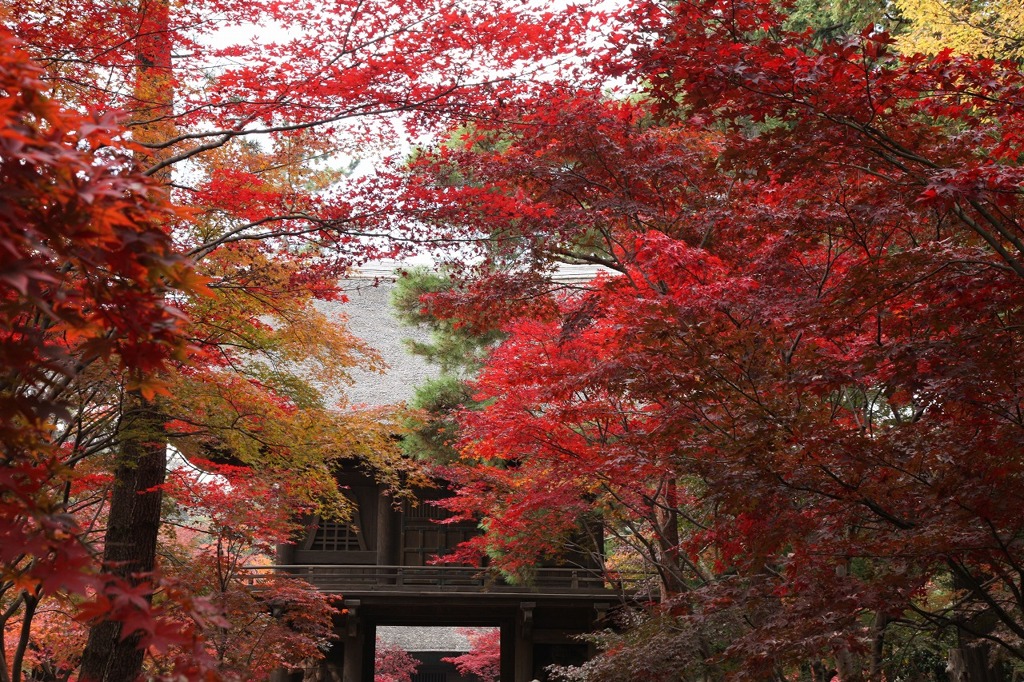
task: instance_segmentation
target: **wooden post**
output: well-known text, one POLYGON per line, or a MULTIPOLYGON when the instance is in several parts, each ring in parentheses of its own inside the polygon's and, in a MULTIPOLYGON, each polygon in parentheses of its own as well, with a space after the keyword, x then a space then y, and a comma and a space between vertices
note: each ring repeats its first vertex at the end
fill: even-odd
MULTIPOLYGON (((359 600, 345 600, 344 605, 347 612, 345 616, 344 627, 341 633, 341 643, 343 650, 342 673, 342 682, 364 682, 364 655, 366 631, 365 625, 361 623, 358 611, 360 604, 359 600)), ((370 662, 370 678, 372 681, 373 669, 372 656, 370 662)))
POLYGON ((500 629, 500 682, 516 682, 517 663, 516 652, 518 623, 512 619, 501 624, 500 629))
POLYGON ((377 566, 389 566, 398 565, 397 546, 395 535, 396 519, 396 513, 393 507, 393 498, 381 492, 378 497, 377 524, 376 532, 377 566))
POLYGON ((533 623, 534 610, 536 606, 536 602, 521 602, 516 625, 515 650, 515 677, 514 682, 530 682, 533 678, 533 623))

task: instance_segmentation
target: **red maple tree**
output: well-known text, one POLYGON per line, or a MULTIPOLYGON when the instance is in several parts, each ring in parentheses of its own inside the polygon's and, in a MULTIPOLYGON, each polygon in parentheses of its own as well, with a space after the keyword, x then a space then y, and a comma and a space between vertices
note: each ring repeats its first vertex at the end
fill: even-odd
POLYGON ((832 667, 845 679, 902 675, 893 648, 915 631, 926 630, 950 650, 949 667, 973 680, 998 674, 1003 661, 1024 661, 1020 529, 1019 311, 1021 291, 1021 74, 1019 64, 950 55, 894 56, 884 33, 867 31, 857 39, 820 43, 788 29, 776 3, 708 1, 668 5, 637 3, 601 66, 646 86, 643 96, 617 102, 574 90, 524 109, 514 125, 474 128, 462 147, 421 155, 409 181, 410 202, 423 216, 487 243, 470 295, 440 302, 463 324, 504 318, 509 340, 495 351, 476 383, 487 408, 463 417, 462 464, 451 469, 462 488, 452 508, 481 519, 488 532, 465 549, 514 571, 560 549, 587 517, 599 517, 630 553, 617 560, 657 572, 663 603, 641 631, 659 635, 621 641, 584 671, 623 679, 674 679, 681 668, 753 676, 832 667), (556 261, 606 265, 613 273, 586 285, 562 284, 548 276, 556 261))
POLYGON ((491 628, 482 630, 473 628, 459 628, 457 632, 467 638, 471 647, 469 651, 458 656, 442 658, 443 662, 453 663, 461 676, 473 676, 481 682, 498 682, 500 675, 500 628, 491 628))
POLYGON ((420 664, 413 656, 399 645, 395 643, 385 641, 378 638, 375 649, 374 674, 374 682, 411 682, 420 664))
MULTIPOLYGON (((298 669, 321 658, 333 639, 334 618, 338 613, 332 599, 301 579, 258 566, 270 564, 276 544, 287 542, 298 531, 301 514, 312 512, 308 496, 289 475, 264 468, 225 465, 200 460, 173 468, 164 487, 166 499, 175 506, 166 523, 176 531, 161 547, 163 575, 207 601, 218 617, 207 622, 202 632, 205 651, 214 662, 214 669, 225 679, 265 678, 278 669, 298 669)), ((154 667, 168 669, 174 657, 160 652, 154 667)))
MULTIPOLYGON (((325 388, 345 385, 351 366, 379 367, 379 361, 366 345, 337 329, 314 307, 314 299, 342 299, 336 280, 353 261, 398 251, 408 232, 393 242, 380 241, 371 203, 358 200, 363 183, 345 183, 346 162, 366 149, 447 124, 471 110, 485 114, 530 88, 544 70, 574 67, 557 59, 577 49, 576 37, 589 15, 571 8, 557 13, 489 2, 341 2, 332 4, 222 1, 176 4, 155 0, 127 4, 100 0, 64 5, 19 0, 5 5, 0 21, 23 41, 24 48, 43 69, 39 76, 69 107, 124 114, 135 161, 173 190, 175 201, 192 209, 170 228, 177 252, 189 257, 209 281, 208 297, 178 296, 175 302, 190 314, 189 345, 174 363, 146 368, 175 390, 156 398, 145 384, 140 393, 116 371, 84 377, 75 385, 74 434, 61 458, 65 464, 113 454, 114 485, 106 518, 103 564, 152 595, 158 533, 168 441, 186 453, 284 470, 325 485, 310 485, 309 494, 338 514, 345 503, 336 487, 330 491, 332 461, 342 455, 362 457, 389 482, 399 484, 416 470, 396 456, 387 414, 331 410, 325 388), (249 41, 253 31, 277 36, 272 40, 249 41), (541 68, 529 63, 541 54, 551 56, 541 68), (312 377, 288 369, 302 366, 312 377)), ((142 662, 137 642, 112 623, 97 623, 83 660, 83 676, 114 679, 135 677, 142 662)))
POLYGON ((0 466, 0 627, 5 635, 0 657, 3 678, 18 682, 28 653, 33 617, 42 599, 58 591, 80 598, 108 584, 105 616, 131 602, 124 584, 99 574, 78 522, 66 509, 67 496, 75 478, 68 454, 74 435, 69 429, 81 377, 114 372, 141 394, 151 395, 163 388, 152 377, 183 350, 182 316, 167 299, 193 289, 200 282, 168 236, 166 226, 181 217, 158 186, 134 168, 129 148, 117 140, 123 132, 113 116, 85 116, 65 109, 47 97, 42 72, 9 34, 0 30, 0 88, 5 93, 0 110, 0 237, 3 253, 0 275, 0 373, 0 439, 5 444, 0 466))

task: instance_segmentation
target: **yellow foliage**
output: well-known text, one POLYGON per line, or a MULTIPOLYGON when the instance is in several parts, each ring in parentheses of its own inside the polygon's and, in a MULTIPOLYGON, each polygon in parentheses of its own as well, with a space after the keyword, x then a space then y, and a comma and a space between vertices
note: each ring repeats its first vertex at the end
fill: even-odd
POLYGON ((326 316, 317 306, 317 295, 330 287, 314 281, 323 273, 311 273, 321 247, 313 240, 285 235, 279 222, 314 212, 316 195, 336 180, 337 172, 310 162, 326 151, 317 137, 299 133, 262 144, 240 139, 212 150, 196 161, 195 173, 210 182, 196 184, 205 208, 179 237, 198 259, 197 267, 207 279, 208 295, 182 302, 189 315, 194 357, 169 377, 170 393, 163 401, 171 443, 186 456, 286 473, 293 486, 316 506, 317 516, 344 517, 351 511, 333 476, 340 463, 355 461, 399 496, 409 483, 426 484, 418 465, 404 458, 395 439, 401 420, 398 409, 354 410, 347 405, 344 388, 351 384, 350 369, 382 371, 385 363, 374 349, 349 331, 343 315, 326 316))
POLYGON ((998 59, 1024 60, 1024 4, 1019 0, 896 0, 896 5, 910 25, 909 30, 897 39, 898 48, 905 53, 935 54, 947 47, 955 52, 998 59))

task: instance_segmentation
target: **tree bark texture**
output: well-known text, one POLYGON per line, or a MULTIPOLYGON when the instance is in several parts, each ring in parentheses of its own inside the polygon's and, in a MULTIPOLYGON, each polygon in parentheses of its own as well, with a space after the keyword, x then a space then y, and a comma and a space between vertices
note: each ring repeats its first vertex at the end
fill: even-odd
POLYGON ((954 564, 953 577, 953 587, 959 593, 970 594, 976 598, 966 602, 958 614, 957 646, 948 653, 947 668, 951 682, 1003 682, 1007 679, 997 658, 993 646, 982 637, 993 631, 998 624, 999 620, 995 612, 984 605, 984 599, 979 593, 987 581, 971 573, 966 566, 958 567, 954 564))
MULTIPOLYGON (((162 486, 166 475, 166 443, 162 433, 162 420, 155 407, 140 400, 135 408, 126 415, 121 432, 121 450, 116 464, 108 524, 104 541, 103 562, 104 570, 137 585, 149 580, 155 567, 156 548, 161 518, 162 486)), ((122 637, 121 623, 105 619, 91 628, 83 656, 80 677, 83 682, 129 682, 137 678, 141 672, 144 652, 138 647, 138 636, 122 637)))

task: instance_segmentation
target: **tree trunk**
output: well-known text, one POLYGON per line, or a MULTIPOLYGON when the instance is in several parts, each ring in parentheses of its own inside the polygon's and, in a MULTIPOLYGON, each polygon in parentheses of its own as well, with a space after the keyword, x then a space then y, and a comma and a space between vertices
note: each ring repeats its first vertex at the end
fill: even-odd
POLYGON ((948 661, 947 668, 951 682, 1004 682, 1007 678, 993 665, 991 648, 989 644, 982 642, 974 641, 972 642, 961 642, 957 648, 950 651, 948 661))
MULTIPOLYGON (((105 571, 124 578, 135 585, 148 581, 155 567, 156 548, 161 518, 162 493, 159 487, 165 480, 167 459, 162 419, 154 406, 137 399, 137 408, 126 414, 120 434, 121 449, 114 472, 114 482, 108 524, 104 541, 103 564, 105 571)), ((137 678, 141 672, 144 652, 138 647, 138 636, 122 638, 121 623, 106 619, 92 627, 83 656, 80 677, 83 682, 129 682, 137 678)))
POLYGON ((654 516, 658 555, 656 558, 662 584, 662 601, 670 601, 674 596, 688 591, 683 576, 683 568, 680 561, 680 547, 678 500, 678 484, 674 477, 666 477, 659 484, 659 488, 654 497, 654 516))
POLYGON ((835 652, 835 661, 839 679, 843 682, 865 682, 866 678, 864 674, 864 662, 862 656, 855 652, 849 648, 842 648, 835 652))
MULTIPOLYGON (((119 453, 114 472, 114 482, 103 556, 104 570, 137 584, 150 579, 154 568, 161 517, 162 492, 157 488, 165 481, 167 461, 163 420, 158 408, 133 393, 128 399, 119 436, 119 453)), ((171 55, 170 0, 138 0, 138 28, 134 39, 136 74, 132 135, 134 140, 143 144, 158 143, 168 138, 173 129, 173 100, 174 88, 171 55)), ((137 636, 121 637, 121 623, 107 620, 92 626, 83 656, 80 675, 81 682, 130 682, 140 676, 144 655, 137 636)), ((169 152, 158 149, 148 161, 156 165, 169 152)), ((169 179, 169 170, 164 170, 158 177, 169 179)))
POLYGON ((985 577, 972 574, 966 565, 950 561, 954 588, 958 594, 970 595, 975 598, 963 602, 956 617, 960 625, 957 631, 957 647, 949 651, 947 664, 950 682, 1002 682, 1006 679, 996 658, 992 645, 981 636, 993 631, 999 622, 995 612, 986 606, 978 591, 984 589, 985 577))
POLYGON ((872 633, 871 659, 869 673, 869 678, 874 682, 881 682, 885 680, 884 659, 884 650, 886 629, 890 620, 886 614, 878 610, 875 615, 872 633))

